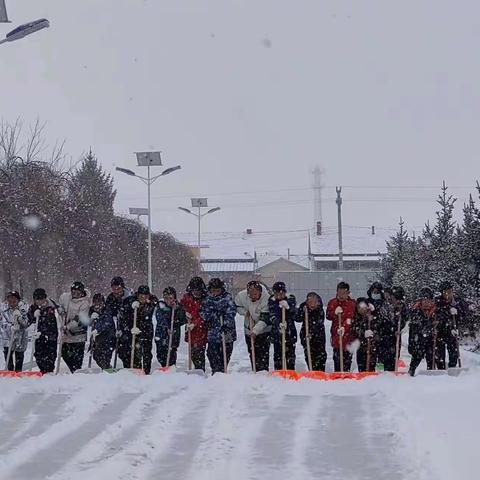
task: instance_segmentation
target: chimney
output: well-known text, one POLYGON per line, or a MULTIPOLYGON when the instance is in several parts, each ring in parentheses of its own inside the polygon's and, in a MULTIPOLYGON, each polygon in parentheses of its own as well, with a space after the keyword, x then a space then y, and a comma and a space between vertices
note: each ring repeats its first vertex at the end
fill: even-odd
POLYGON ((248 235, 252 235, 253 232, 251 228, 249 228, 246 230, 246 234, 248 235))
POLYGON ((371 234, 374 235, 375 235, 375 226, 371 226, 371 234))
POLYGON ((321 236, 322 234, 322 223, 321 221, 317 221, 316 226, 316 234, 317 236, 321 236))

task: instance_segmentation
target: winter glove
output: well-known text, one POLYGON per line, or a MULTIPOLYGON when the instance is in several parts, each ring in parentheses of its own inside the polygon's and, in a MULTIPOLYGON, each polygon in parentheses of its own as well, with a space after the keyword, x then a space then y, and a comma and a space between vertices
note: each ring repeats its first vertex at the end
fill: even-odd
POLYGON ((131 329, 131 334, 134 335, 138 335, 142 332, 141 331, 138 327, 135 327, 131 329))
POLYGON ((290 307, 287 301, 285 300, 281 300, 279 303, 280 308, 284 308, 285 310, 289 310, 290 307))
POLYGON ((339 315, 343 313, 343 308, 340 306, 338 306, 335 310, 335 315, 339 315))
POLYGON ((286 323, 280 322, 279 327, 280 333, 282 333, 283 334, 286 330, 286 323))
POLYGON ((365 333, 365 338, 372 338, 374 335, 373 331, 371 330, 366 330, 365 333))
POLYGON ((72 331, 76 329, 77 328, 79 324, 78 321, 74 320, 70 321, 67 326, 68 330, 72 331))
POLYGON ((98 332, 95 328, 93 331, 92 329, 91 336, 94 340, 98 335, 98 332))
POLYGON ((455 307, 451 307, 450 309, 450 313, 452 316, 456 316, 458 313, 457 309, 455 307))
POLYGON ((132 304, 132 308, 134 309, 138 309, 140 307, 140 303, 138 301, 134 301, 132 304))
POLYGON ((459 331, 455 329, 452 329, 451 332, 452 336, 456 338, 458 338, 459 334, 459 331))
POLYGON ((341 327, 337 329, 337 334, 342 337, 344 336, 345 332, 345 327, 341 327))

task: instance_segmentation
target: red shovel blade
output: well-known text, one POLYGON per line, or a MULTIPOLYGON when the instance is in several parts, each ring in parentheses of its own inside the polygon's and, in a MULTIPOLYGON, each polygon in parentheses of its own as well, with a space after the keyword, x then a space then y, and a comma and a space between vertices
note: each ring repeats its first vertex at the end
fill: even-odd
POLYGON ((285 379, 294 380, 296 381, 299 380, 300 376, 295 370, 275 370, 271 372, 272 375, 279 376, 285 379))
POLYGON ((0 377, 42 377, 43 375, 41 372, 37 371, 29 371, 19 372, 4 370, 0 370, 0 377))
POLYGON ((398 364, 397 362, 398 368, 406 368, 406 364, 404 360, 402 359, 398 359, 398 364))

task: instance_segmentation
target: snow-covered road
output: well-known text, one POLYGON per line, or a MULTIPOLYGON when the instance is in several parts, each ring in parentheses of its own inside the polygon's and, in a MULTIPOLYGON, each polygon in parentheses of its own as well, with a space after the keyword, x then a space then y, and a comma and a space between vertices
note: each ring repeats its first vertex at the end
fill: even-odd
MULTIPOLYGON (((103 479, 223 479, 369 479, 470 480, 476 461, 475 442, 480 425, 476 409, 480 401, 480 374, 474 370, 461 377, 381 377, 355 381, 325 381, 305 380, 294 382, 249 372, 243 341, 238 341, 234 355, 231 374, 206 378, 180 373, 156 373, 148 378, 128 373, 89 375, 80 374, 28 379, 0 378, 0 479, 103 479)), ((474 354, 465 360, 475 366, 474 354)))

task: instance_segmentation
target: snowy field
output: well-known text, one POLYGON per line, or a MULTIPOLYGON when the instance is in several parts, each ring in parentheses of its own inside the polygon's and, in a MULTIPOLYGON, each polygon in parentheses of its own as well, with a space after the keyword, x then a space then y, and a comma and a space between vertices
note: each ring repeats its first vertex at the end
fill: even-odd
MULTIPOLYGON (((470 480, 477 477, 477 455, 480 426, 480 356, 464 352, 464 362, 471 370, 460 377, 398 377, 382 376, 359 381, 349 380, 325 382, 305 379, 295 382, 250 372, 243 335, 235 345, 230 374, 206 378, 182 373, 156 373, 147 377, 126 372, 93 375, 79 374, 26 379, 0 378, 0 480, 43 479, 67 480, 74 479, 206 479, 317 479, 354 480, 367 479, 470 480)), ((298 369, 304 369, 303 350, 297 346, 298 369)), ((179 367, 185 367, 186 349, 182 344, 179 367)))

